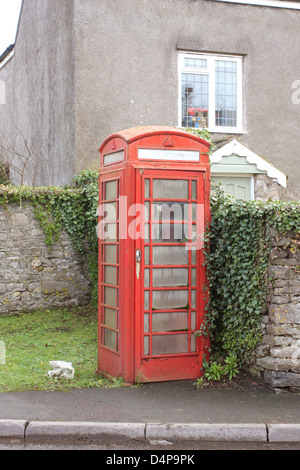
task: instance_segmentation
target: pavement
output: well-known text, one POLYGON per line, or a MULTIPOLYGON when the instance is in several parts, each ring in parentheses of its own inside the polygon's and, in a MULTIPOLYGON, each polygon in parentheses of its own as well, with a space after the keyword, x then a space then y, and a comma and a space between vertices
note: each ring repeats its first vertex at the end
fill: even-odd
POLYGON ((265 443, 286 442, 300 443, 300 394, 290 393, 277 394, 272 390, 265 387, 228 387, 196 389, 192 381, 178 381, 146 384, 136 387, 125 386, 120 388, 95 388, 78 390, 46 392, 34 391, 0 394, 0 437, 30 442, 35 439, 68 438, 104 438, 104 437, 142 441, 200 441, 261 442, 265 443))

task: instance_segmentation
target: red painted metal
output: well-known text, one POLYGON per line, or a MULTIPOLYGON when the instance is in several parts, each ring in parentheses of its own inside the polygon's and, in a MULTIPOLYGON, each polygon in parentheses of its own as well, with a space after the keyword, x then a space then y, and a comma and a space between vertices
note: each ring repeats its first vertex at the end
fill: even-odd
POLYGON ((171 238, 167 242, 145 237, 144 226, 148 225, 151 230, 155 225, 158 231, 167 223, 175 228, 176 224, 188 223, 190 244, 193 230, 197 227, 192 221, 192 203, 203 206, 205 224, 210 223, 210 185, 209 144, 193 134, 172 127, 151 126, 129 129, 112 135, 101 145, 100 204, 111 204, 116 210, 114 217, 105 217, 107 213, 100 213, 99 228, 111 231, 113 235, 108 239, 99 239, 99 319, 98 372, 112 377, 122 377, 129 383, 193 379, 201 376, 203 354, 208 359, 209 340, 206 336, 196 337, 194 333, 199 330, 204 320, 204 313, 208 295, 204 288, 207 284, 203 250, 189 251, 186 265, 153 264, 152 250, 158 247, 182 247, 185 243, 171 238), (174 220, 167 222, 150 217, 146 221, 144 209, 139 213, 130 211, 133 205, 138 203, 142 209, 147 204, 164 203, 164 198, 155 199, 152 189, 155 181, 166 180, 184 180, 188 186, 188 196, 181 198, 175 194, 165 200, 169 203, 189 204, 189 220, 174 220), (183 291, 188 297, 187 306, 180 308, 182 316, 187 319, 186 327, 175 331, 167 328, 157 331, 153 326, 159 316, 178 314, 178 308, 154 308, 153 297, 161 291, 171 295, 183 291), (180 268, 189 273, 186 285, 154 286, 153 278, 154 270, 180 268), (183 161, 148 159, 139 158, 141 149, 156 151, 174 151, 174 156, 178 152, 197 152, 200 156, 199 161, 183 161), (153 345, 174 340, 174 336, 185 345, 182 350, 156 352, 153 345), (130 228, 135 228, 134 233, 141 231, 141 236, 131 237, 127 235, 130 228), (193 286, 192 276, 196 269, 198 282, 193 286), (142 260, 137 263, 136 254, 140 251, 142 260), (145 195, 145 184, 149 185, 150 193, 145 195), (192 189, 197 184, 197 196, 193 195, 192 189), (147 252, 151 253, 149 260, 145 258, 147 252), (150 301, 145 305, 145 297, 150 301))

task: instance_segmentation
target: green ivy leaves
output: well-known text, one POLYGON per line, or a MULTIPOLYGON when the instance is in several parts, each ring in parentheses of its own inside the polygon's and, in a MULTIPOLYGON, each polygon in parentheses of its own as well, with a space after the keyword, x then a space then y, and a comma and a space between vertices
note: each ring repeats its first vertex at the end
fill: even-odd
POLYGON ((267 306, 268 284, 267 276, 271 237, 271 229, 275 228, 281 233, 291 230, 300 230, 300 205, 296 203, 288 203, 281 201, 254 202, 236 201, 224 195, 220 186, 213 185, 211 199, 212 220, 210 229, 207 235, 206 251, 206 261, 210 285, 210 299, 207 310, 207 318, 212 346, 213 356, 226 356, 231 353, 237 356, 240 364, 247 362, 253 349, 261 342, 261 318, 267 306))

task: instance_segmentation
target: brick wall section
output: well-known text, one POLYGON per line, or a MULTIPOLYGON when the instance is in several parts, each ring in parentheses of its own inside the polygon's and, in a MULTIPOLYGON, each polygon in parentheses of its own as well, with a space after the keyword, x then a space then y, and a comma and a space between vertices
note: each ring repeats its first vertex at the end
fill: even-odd
POLYGON ((272 282, 270 296, 269 314, 264 317, 262 323, 263 341, 255 353, 252 360, 251 372, 260 374, 264 377, 265 381, 278 391, 287 391, 300 392, 300 249, 300 233, 290 232, 279 238, 277 231, 273 233, 269 272, 272 282))
POLYGON ((80 305, 89 300, 89 283, 86 269, 78 263, 67 234, 62 231, 58 242, 49 250, 45 243, 45 236, 34 216, 33 209, 29 203, 25 203, 21 206, 13 204, 6 208, 0 205, 0 315, 23 311, 32 311, 46 308, 80 305))

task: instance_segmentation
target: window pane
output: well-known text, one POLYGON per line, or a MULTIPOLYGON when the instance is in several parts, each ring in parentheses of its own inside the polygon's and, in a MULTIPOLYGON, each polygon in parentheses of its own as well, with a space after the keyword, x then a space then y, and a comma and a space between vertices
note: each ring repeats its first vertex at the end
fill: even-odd
POLYGON ((145 310, 149 310, 150 306, 150 295, 149 291, 145 291, 144 294, 144 308, 145 310))
POLYGON ((149 336, 145 336, 144 339, 144 355, 149 355, 149 336))
POLYGON ((144 285, 145 287, 149 287, 150 285, 150 271, 149 269, 145 269, 144 272, 144 285))
POLYGON ((118 268, 105 266, 104 269, 104 283, 106 284, 117 285, 117 269, 118 268))
POLYGON ((147 333, 149 332, 149 314, 145 313, 147 314, 144 314, 144 332, 147 333))
POLYGON ((191 276, 192 285, 193 287, 197 286, 197 270, 198 269, 194 268, 190 271, 192 271, 191 276))
POLYGON ((208 127, 209 93, 209 76, 204 74, 199 75, 195 74, 187 74, 183 73, 181 78, 182 100, 182 127, 188 127, 199 128, 208 127))
POLYGON ((196 301, 197 294, 196 290, 192 290, 191 295, 191 307, 193 308, 197 308, 196 301))
POLYGON ((189 197, 189 180, 166 180, 160 179, 153 181, 153 198, 156 199, 188 199, 189 197))
POLYGON ((173 246, 158 246, 153 248, 153 265, 189 265, 189 253, 185 246, 181 247, 173 246))
POLYGON ((104 237, 105 241, 109 242, 113 242, 117 241, 117 224, 113 223, 108 223, 104 225, 104 237))
POLYGON ((113 181, 105 183, 105 200, 110 200, 117 199, 118 195, 117 196, 118 188, 117 180, 113 181))
POLYGON ((117 307, 118 302, 117 301, 117 293, 118 293, 117 289, 112 288, 108 287, 105 287, 104 290, 104 304, 107 305, 115 307, 117 307))
POLYGON ((180 223, 170 224, 166 223, 164 224, 152 224, 152 239, 154 243, 184 243, 189 237, 189 224, 180 223))
POLYGON ((111 328, 116 329, 117 329, 117 312, 114 310, 108 308, 104 308, 104 325, 111 328))
POLYGON ((144 261, 145 265, 150 265, 150 249, 149 247, 145 247, 144 251, 144 255, 145 259, 144 261))
POLYGON ((189 290, 175 290, 165 291, 159 290, 161 291, 153 291, 153 309, 183 309, 188 308, 189 296, 189 290))
POLYGON ((197 350, 196 341, 196 337, 193 333, 191 336, 191 352, 196 352, 197 350))
POLYGON ((145 199, 150 198, 150 181, 151 180, 147 179, 145 181, 145 199))
POLYGON ((105 329, 104 332, 104 346, 108 347, 108 348, 116 351, 117 349, 117 336, 116 332, 109 330, 105 329))
POLYGON ((197 181, 192 181, 192 199, 195 200, 197 199, 197 181))
POLYGON ((203 68, 207 68, 207 61, 206 59, 194 58, 184 58, 184 67, 188 67, 203 68))
POLYGON ((152 328, 153 332, 165 332, 180 331, 187 330, 188 328, 189 315, 188 311, 184 312, 153 313, 152 318, 152 328))
POLYGON ((180 269, 182 268, 168 268, 164 269, 153 269, 153 287, 173 287, 188 286, 189 278, 188 279, 189 270, 186 268, 180 269))
POLYGON ((224 61, 218 60, 215 62, 215 66, 216 106, 216 126, 224 126, 237 127, 237 63, 234 61, 224 61))
POLYGON ((152 337, 152 355, 173 354, 188 353, 188 335, 182 334, 178 335, 156 335, 152 337))
POLYGON ((189 203, 179 202, 174 202, 176 201, 170 202, 165 201, 163 202, 155 202, 152 207, 153 213, 153 220, 156 221, 189 221, 189 203))
POLYGON ((117 249, 116 245, 106 245, 104 248, 104 262, 110 264, 117 264, 117 249))
POLYGON ((117 203, 115 202, 112 202, 104 204, 104 213, 105 221, 116 221, 117 219, 117 203))

